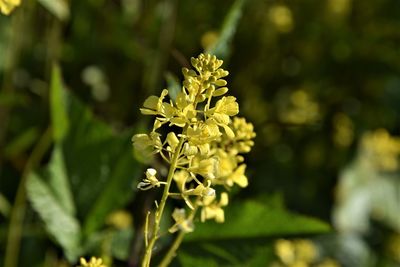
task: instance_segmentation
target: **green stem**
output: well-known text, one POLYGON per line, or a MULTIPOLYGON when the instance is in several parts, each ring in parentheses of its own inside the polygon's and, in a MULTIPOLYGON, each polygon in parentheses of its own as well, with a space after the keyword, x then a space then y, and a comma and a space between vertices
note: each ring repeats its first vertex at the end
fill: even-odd
POLYGON ((158 237, 158 233, 160 228, 160 224, 165 205, 169 194, 169 191, 178 162, 180 154, 184 141, 184 137, 181 137, 178 145, 171 160, 171 164, 169 170, 166 183, 161 200, 155 214, 155 219, 153 227, 152 236, 146 249, 142 264, 142 267, 149 267, 151 259, 152 253, 153 248, 158 237))
POLYGON ((26 164, 23 172, 21 178, 17 191, 14 204, 11 213, 8 232, 5 256, 4 267, 14 267, 18 266, 19 253, 20 249, 22 233, 23 224, 26 206, 26 183, 30 173, 37 165, 39 163, 50 146, 52 141, 52 132, 49 126, 43 134, 41 138, 33 150, 26 164))
MULTIPOLYGON (((185 232, 181 230, 171 246, 161 262, 159 266, 160 267, 167 267, 175 256, 176 256, 176 252, 182 242, 186 232, 185 232)), ((194 208, 191 212, 188 217, 188 220, 193 221, 194 218, 198 209, 198 203, 199 197, 198 197, 195 202, 195 204, 194 208)))

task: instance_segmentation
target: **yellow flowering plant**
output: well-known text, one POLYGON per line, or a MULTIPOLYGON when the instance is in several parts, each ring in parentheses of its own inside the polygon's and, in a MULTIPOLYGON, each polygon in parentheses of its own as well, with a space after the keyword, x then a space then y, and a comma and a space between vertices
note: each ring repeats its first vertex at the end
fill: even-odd
POLYGON ((182 68, 184 79, 182 89, 177 95, 175 99, 169 96, 169 91, 165 88, 159 97, 151 96, 146 99, 141 110, 142 114, 155 116, 152 132, 145 134, 135 134, 132 139, 134 147, 143 153, 159 154, 170 167, 166 179, 162 179, 155 169, 149 168, 146 172, 146 177, 136 186, 143 191, 163 186, 163 193, 160 201, 156 203, 156 210, 152 215, 149 211, 146 219, 145 236, 145 252, 141 266, 150 266, 152 254, 155 244, 160 235, 160 224, 168 198, 181 199, 183 204, 186 208, 176 208, 171 215, 174 223, 168 231, 172 233, 179 232, 169 251, 161 262, 160 266, 167 266, 174 256, 185 234, 194 231, 194 219, 199 209, 201 222, 212 219, 220 223, 224 222, 224 208, 228 203, 228 195, 230 188, 236 185, 243 188, 249 184, 245 172, 246 167, 242 154, 249 152, 254 144, 253 140, 255 136, 253 125, 242 118, 235 117, 239 111, 239 106, 234 96, 227 96, 227 81, 223 78, 228 75, 228 71, 221 69, 223 62, 214 56, 206 54, 201 54, 196 58, 190 59, 194 69, 182 68), (162 127, 167 129, 167 134, 163 137, 160 131, 162 127), (149 222, 151 215, 153 216, 152 227, 149 222))
POLYGON ((91 257, 92 258, 88 261, 84 258, 80 258, 80 265, 76 267, 107 267, 107 266, 103 264, 103 260, 101 258, 91 257))
POLYGON ((5 15, 9 15, 14 9, 15 8, 21 4, 21 0, 0 0, 0 12, 5 15))

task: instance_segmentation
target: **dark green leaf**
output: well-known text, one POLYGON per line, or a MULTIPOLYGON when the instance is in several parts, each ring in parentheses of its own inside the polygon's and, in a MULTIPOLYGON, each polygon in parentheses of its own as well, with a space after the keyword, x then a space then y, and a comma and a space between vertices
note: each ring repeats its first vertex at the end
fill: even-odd
POLYGON ((215 44, 205 52, 216 55, 219 59, 225 59, 229 55, 230 51, 230 45, 231 43, 239 23, 241 17, 244 4, 246 0, 236 0, 230 9, 227 15, 224 20, 220 33, 219 37, 215 44))
POLYGON ((218 224, 214 222, 200 223, 196 223, 196 231, 187 235, 185 241, 210 240, 235 239, 252 238, 269 237, 279 235, 314 233, 328 232, 330 229, 329 225, 319 220, 299 215, 292 214, 284 209, 266 205, 255 201, 248 201, 246 202, 233 204, 227 208, 225 212, 226 218, 224 224, 218 224))
POLYGON ((51 119, 53 131, 54 140, 58 142, 62 141, 68 132, 69 128, 69 122, 67 112, 67 101, 66 92, 63 85, 62 80, 60 68, 56 64, 52 70, 51 84, 50 89, 50 99, 51 119))

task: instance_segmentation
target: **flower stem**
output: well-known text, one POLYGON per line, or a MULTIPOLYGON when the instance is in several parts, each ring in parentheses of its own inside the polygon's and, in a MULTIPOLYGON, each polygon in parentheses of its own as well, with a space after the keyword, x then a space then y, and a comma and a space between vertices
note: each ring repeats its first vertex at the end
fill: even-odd
MULTIPOLYGON (((176 256, 176 252, 182 242, 186 232, 185 232, 181 230, 166 254, 163 259, 159 265, 159 267, 167 267, 175 256, 176 256)), ((198 209, 198 202, 199 198, 197 198, 195 202, 194 208, 191 212, 188 217, 188 221, 189 220, 193 221, 194 218, 198 209)))
POLYGON ((146 249, 142 264, 142 267, 149 267, 151 259, 152 253, 155 243, 158 238, 158 233, 160 228, 160 224, 166 202, 169 195, 169 191, 175 170, 176 170, 180 154, 184 141, 184 137, 181 137, 178 145, 175 151, 171 160, 171 164, 169 170, 166 183, 161 200, 155 213, 155 219, 151 238, 146 249))

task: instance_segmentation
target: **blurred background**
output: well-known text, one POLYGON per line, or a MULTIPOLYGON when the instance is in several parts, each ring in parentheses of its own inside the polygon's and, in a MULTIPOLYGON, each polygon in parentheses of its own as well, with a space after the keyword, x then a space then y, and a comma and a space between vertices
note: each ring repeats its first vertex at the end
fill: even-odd
MULTIPOLYGON (((4 267, 27 266, 75 266, 80 256, 101 256, 111 266, 137 266, 143 243, 143 213, 152 206, 156 194, 137 193, 136 185, 147 165, 132 150, 130 138, 135 133, 148 131, 151 122, 138 111, 146 97, 159 94, 163 88, 180 90, 181 68, 189 66, 190 59, 202 52, 212 53, 224 60, 223 68, 229 70, 228 85, 231 94, 238 98, 241 114, 254 124, 257 135, 252 152, 247 156, 249 187, 236 192, 227 210, 224 226, 211 222, 198 226, 193 234, 188 236, 172 266, 400 266, 400 132, 400 2, 395 0, 304 0, 300 1, 256 0, 215 1, 143 0, 25 0, 8 16, 0 15, 0 263, 4 267)), ((171 241, 168 237, 161 239, 156 257, 160 256, 171 241)))

